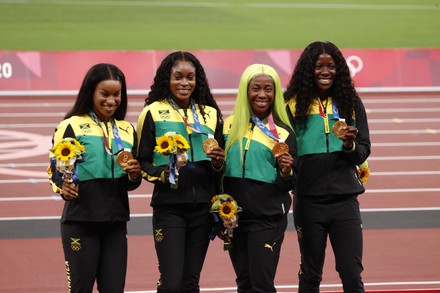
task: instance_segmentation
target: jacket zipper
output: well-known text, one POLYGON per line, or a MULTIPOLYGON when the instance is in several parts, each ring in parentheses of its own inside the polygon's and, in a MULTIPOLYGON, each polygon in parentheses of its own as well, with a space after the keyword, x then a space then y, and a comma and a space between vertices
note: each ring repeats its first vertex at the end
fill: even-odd
POLYGON ((114 155, 112 151, 111 145, 112 143, 110 139, 110 134, 109 132, 107 123, 104 123, 106 132, 107 132, 108 142, 108 147, 111 153, 110 158, 111 156, 111 167, 112 179, 114 179, 114 155))
MULTIPOLYGON (((189 143, 190 144, 191 160, 187 159, 192 162, 193 162, 194 154, 192 141, 192 137, 191 133, 188 133, 189 143)), ((197 200, 196 191, 194 185, 195 184, 190 184, 192 185, 193 197, 193 203, 196 204, 197 200)), ((187 108, 183 109, 185 119, 188 121, 187 108)), ((194 178, 191 178, 191 182, 193 179, 194 178)))
POLYGON ((253 129, 255 126, 256 125, 252 123, 252 125, 249 131, 249 138, 247 140, 244 151, 243 158, 242 174, 242 178, 245 178, 245 173, 246 157, 248 149, 249 149, 250 143, 252 139, 253 133, 253 129))

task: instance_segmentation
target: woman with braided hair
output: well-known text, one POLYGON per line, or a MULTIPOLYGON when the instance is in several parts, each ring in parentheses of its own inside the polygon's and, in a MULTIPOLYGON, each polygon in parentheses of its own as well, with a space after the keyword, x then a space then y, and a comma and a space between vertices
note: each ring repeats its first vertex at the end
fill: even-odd
POLYGON ((199 280, 214 223, 210 211, 212 196, 219 193, 219 184, 224 167, 224 157, 222 129, 223 124, 221 112, 211 93, 205 71, 197 58, 192 53, 177 51, 166 56, 158 68, 145 107, 139 116, 137 128, 139 136, 139 146, 138 157, 143 173, 143 178, 155 184, 151 202, 153 209, 153 228, 155 247, 159 263, 160 278, 156 292, 171 292, 194 293, 199 292, 199 280), (162 152, 168 145, 166 139, 173 133, 186 145, 186 155, 184 160, 177 159, 177 164, 162 152), (164 137, 163 147, 156 139, 164 137))
POLYGON ((362 259, 363 242, 362 237, 362 225, 359 204, 357 197, 366 191, 357 174, 357 167, 367 159, 370 153, 369 130, 365 108, 354 87, 346 61, 339 49, 332 42, 312 42, 305 48, 298 61, 284 95, 293 126, 297 135, 298 149, 298 179, 294 197, 294 221, 297 232, 301 256, 301 263, 299 273, 299 292, 319 292, 325 255, 326 244, 328 236, 336 259, 336 268, 342 281, 344 292, 365 292, 361 274, 363 270, 362 259))

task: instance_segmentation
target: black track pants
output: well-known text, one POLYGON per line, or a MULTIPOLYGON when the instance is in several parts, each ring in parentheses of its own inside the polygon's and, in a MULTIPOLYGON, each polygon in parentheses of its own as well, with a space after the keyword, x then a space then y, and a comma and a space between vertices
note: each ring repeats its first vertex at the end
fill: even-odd
POLYGON ((361 276, 363 270, 362 261, 363 246, 362 231, 362 225, 358 200, 356 196, 329 196, 331 197, 307 198, 295 197, 294 221, 297 232, 301 256, 301 262, 299 274, 299 293, 319 292, 319 288, 322 278, 322 272, 324 263, 326 246, 328 236, 335 256, 336 267, 343 285, 344 291, 349 293, 364 292, 364 287, 361 276))
POLYGON ((279 260, 281 247, 284 239, 284 234, 287 227, 287 215, 273 219, 261 219, 249 221, 239 221, 238 227, 234 229, 232 241, 234 247, 229 251, 231 260, 236 274, 237 293, 269 293, 276 292, 274 281, 279 260))
POLYGON ((91 293, 96 279, 98 291, 104 293, 122 293, 124 290, 127 266, 127 226, 126 222, 111 223, 103 223, 78 222, 74 223, 61 223, 61 233, 69 288, 68 292, 77 293, 91 293))
POLYGON ((161 207, 155 207, 153 211, 153 229, 156 253, 158 258, 160 275, 157 292, 162 293, 196 293, 200 291, 199 286, 200 275, 207 251, 210 239, 209 235, 212 229, 212 216, 209 212, 210 205, 177 205, 161 207))

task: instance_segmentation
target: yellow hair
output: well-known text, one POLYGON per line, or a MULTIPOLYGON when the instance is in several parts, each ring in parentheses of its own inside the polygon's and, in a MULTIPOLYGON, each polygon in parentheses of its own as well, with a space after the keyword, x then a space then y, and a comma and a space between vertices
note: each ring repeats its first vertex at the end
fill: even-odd
POLYGON ((274 118, 284 123, 292 129, 285 107, 285 105, 281 83, 279 76, 275 69, 270 66, 262 64, 254 64, 247 67, 243 73, 240 81, 235 105, 232 114, 233 115, 231 127, 226 144, 225 149, 226 153, 234 143, 238 141, 240 152, 243 150, 242 141, 243 138, 248 129, 252 111, 251 107, 249 103, 247 94, 248 92, 248 85, 253 78, 260 75, 267 75, 274 81, 275 91, 274 101, 272 109, 272 114, 274 118))

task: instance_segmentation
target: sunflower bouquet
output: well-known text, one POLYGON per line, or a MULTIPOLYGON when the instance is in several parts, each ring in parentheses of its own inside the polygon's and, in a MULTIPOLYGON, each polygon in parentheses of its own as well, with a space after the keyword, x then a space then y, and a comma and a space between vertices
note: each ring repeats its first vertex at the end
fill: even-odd
POLYGON ((188 158, 187 152, 190 147, 185 137, 175 132, 168 132, 163 135, 157 138, 156 137, 156 142, 155 151, 160 154, 170 157, 170 178, 169 178, 172 188, 177 188, 178 177, 180 168, 186 165, 188 158))
POLYGON ((223 221, 223 228, 221 232, 223 237, 224 243, 224 250, 228 250, 232 248, 231 239, 233 235, 233 229, 238 226, 238 212, 242 212, 242 208, 238 205, 236 201, 231 195, 227 194, 220 194, 212 197, 211 202, 212 203, 210 211, 212 213, 223 221))
POLYGON ((77 162, 83 162, 83 155, 85 151, 85 147, 79 142, 75 138, 66 137, 57 143, 50 151, 51 162, 52 161, 51 165, 55 165, 56 169, 63 174, 63 179, 72 179, 73 171, 77 162))
POLYGON ((357 170, 358 176, 362 184, 365 184, 367 181, 370 174, 370 169, 367 161, 366 161, 361 164, 362 165, 357 166, 357 170))

